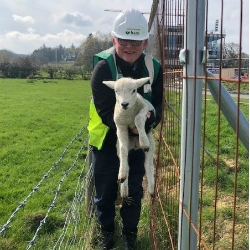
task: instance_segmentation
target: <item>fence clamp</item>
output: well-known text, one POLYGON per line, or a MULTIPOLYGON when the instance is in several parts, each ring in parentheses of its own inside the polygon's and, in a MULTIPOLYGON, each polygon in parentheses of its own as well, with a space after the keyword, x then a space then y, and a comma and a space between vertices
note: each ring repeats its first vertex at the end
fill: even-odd
POLYGON ((187 62, 186 58, 187 50, 185 49, 181 49, 183 50, 180 50, 179 56, 179 60, 181 64, 186 64, 187 62))
POLYGON ((202 52, 202 59, 201 64, 205 64, 207 58, 208 61, 209 57, 209 54, 207 50, 206 51, 206 47, 204 47, 204 50, 202 52))

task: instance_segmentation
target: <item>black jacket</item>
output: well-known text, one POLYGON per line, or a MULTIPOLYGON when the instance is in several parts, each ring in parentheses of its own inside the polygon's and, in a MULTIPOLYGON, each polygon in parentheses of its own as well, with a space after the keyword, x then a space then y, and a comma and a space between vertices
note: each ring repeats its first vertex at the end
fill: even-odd
MULTIPOLYGON (((111 146, 115 150, 117 138, 116 133, 116 126, 113 119, 115 102, 116 102, 114 90, 102 83, 102 81, 107 80, 112 80, 112 76, 111 71, 108 64, 105 60, 100 60, 97 64, 94 69, 91 81, 91 85, 94 103, 97 111, 103 122, 106 125, 110 128, 106 137, 103 145, 102 150, 109 150, 111 146)), ((161 119, 162 113, 162 105, 163 83, 163 74, 161 66, 156 80, 152 83, 152 105, 154 106, 156 113, 156 117, 151 115, 151 119, 146 122, 146 129, 147 131, 152 124, 154 129, 159 123, 161 119)), ((130 77, 134 79, 138 79, 143 77, 143 72, 144 58, 142 54, 132 67, 127 62, 122 59, 116 54, 116 61, 117 67, 120 67, 123 77, 130 77)), ((143 95, 143 87, 140 87, 137 92, 143 95)))

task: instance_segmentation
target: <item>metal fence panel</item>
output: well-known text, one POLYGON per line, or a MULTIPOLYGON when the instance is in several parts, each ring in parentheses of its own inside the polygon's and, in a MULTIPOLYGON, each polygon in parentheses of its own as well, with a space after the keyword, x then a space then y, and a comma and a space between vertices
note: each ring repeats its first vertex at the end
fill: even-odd
POLYGON ((151 30, 149 49, 152 54, 160 60, 164 69, 165 91, 164 116, 158 132, 158 145, 156 175, 156 196, 151 203, 151 221, 152 249, 178 249, 178 241, 180 249, 248 249, 248 219, 248 203, 249 169, 248 138, 249 124, 248 120, 249 106, 248 100, 249 72, 249 65, 245 63, 248 59, 243 31, 248 26, 248 1, 220 1, 206 0, 202 1, 180 0, 153 1, 151 16, 149 21, 151 30), (230 117, 230 123, 224 115, 223 109, 227 106, 224 101, 229 104, 233 99, 236 115, 230 117), (213 97, 208 88, 209 84, 217 84, 217 101, 213 97), (197 174, 192 176, 188 188, 186 183, 189 173, 186 163, 190 164, 190 171, 197 174), (229 29, 228 33, 224 32, 230 21, 230 14, 234 20, 234 29, 229 29), (182 48, 186 48, 183 61, 184 67, 180 64, 179 53, 182 48), (194 127, 189 131, 182 126, 189 123, 194 127), (204 66, 197 70, 197 64, 202 62, 204 66), (193 24, 187 21, 190 16, 194 18, 193 24), (198 205, 191 202, 195 195, 198 205), (206 70, 213 71, 214 76, 207 74, 206 70), (185 141, 191 135, 191 144, 185 141), (199 140, 193 139, 198 135, 202 135, 199 140), (203 26, 205 31, 198 29, 199 25, 203 26), (196 114, 197 109, 201 111, 201 116, 196 114), (228 50, 236 54, 229 56, 228 50), (183 219, 187 222, 183 229, 183 219), (194 48, 195 53, 190 51, 190 47, 194 48), (189 98, 193 101, 192 105, 188 102, 189 98), (187 203, 182 202, 185 195, 187 203), (200 3, 204 3, 201 12, 200 3), (185 171, 180 170, 183 164, 185 171), (214 29, 210 24, 215 23, 214 29), (224 86, 227 91, 224 95, 224 86), (194 30, 192 36, 190 29, 194 30), (204 43, 204 52, 202 49, 204 43))

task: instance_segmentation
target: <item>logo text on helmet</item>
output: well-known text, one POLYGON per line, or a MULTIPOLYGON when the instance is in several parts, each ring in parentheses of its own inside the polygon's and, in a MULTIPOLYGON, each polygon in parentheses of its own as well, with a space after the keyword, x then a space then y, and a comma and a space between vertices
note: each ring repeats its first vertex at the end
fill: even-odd
POLYGON ((129 34, 134 35, 140 35, 140 29, 136 29, 128 28, 126 32, 125 30, 125 32, 127 35, 129 34))

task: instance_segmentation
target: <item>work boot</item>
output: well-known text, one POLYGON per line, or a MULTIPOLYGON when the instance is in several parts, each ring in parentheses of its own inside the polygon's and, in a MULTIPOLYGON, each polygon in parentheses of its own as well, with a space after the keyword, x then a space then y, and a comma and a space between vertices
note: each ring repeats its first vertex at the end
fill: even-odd
POLYGON ((101 245, 103 250, 108 250, 113 248, 114 246, 114 225, 111 225, 107 227, 102 227, 101 230, 101 245))
POLYGON ((123 249, 126 250, 135 250, 135 244, 137 236, 137 230, 138 229, 134 230, 123 229, 122 241, 123 245, 123 249))

